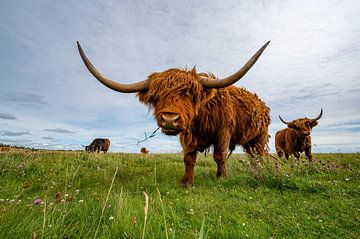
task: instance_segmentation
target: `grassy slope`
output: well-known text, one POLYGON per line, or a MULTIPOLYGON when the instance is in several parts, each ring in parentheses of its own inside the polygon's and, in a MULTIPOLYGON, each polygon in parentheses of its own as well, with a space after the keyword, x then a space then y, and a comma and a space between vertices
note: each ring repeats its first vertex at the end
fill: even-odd
POLYGON ((30 238, 35 232, 38 237, 51 238, 93 238, 97 232, 98 238, 141 238, 144 224, 144 191, 149 195, 149 209, 145 234, 146 238, 192 238, 206 237, 217 238, 360 238, 360 232, 360 182, 359 172, 360 164, 360 154, 327 154, 315 155, 316 159, 329 160, 324 167, 321 163, 291 168, 288 162, 282 162, 278 173, 275 172, 275 163, 269 160, 262 169, 251 170, 249 161, 245 156, 235 155, 229 161, 229 177, 224 179, 215 179, 216 166, 211 157, 200 156, 195 169, 196 175, 194 188, 181 189, 178 183, 184 168, 181 155, 173 154, 144 156, 127 154, 88 154, 77 152, 4 152, 0 154, 0 238, 30 238), (55 203, 55 192, 76 197, 72 201, 55 203), (106 198, 117 166, 118 170, 107 203, 106 198), (34 205, 33 201, 38 195, 45 204, 34 205), (328 165, 340 167, 329 170, 328 165), (99 224, 104 204, 104 213, 99 224), (200 233, 203 221, 203 231, 200 233))

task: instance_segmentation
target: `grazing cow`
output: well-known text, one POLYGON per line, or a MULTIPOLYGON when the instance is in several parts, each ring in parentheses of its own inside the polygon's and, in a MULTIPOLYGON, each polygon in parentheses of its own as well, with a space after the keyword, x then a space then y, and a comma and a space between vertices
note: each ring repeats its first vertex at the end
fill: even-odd
POLYGON ((154 110, 154 116, 163 133, 167 135, 180 135, 180 141, 183 147, 185 172, 181 180, 182 186, 192 185, 194 178, 194 167, 196 160, 197 152, 202 152, 213 145, 214 151, 213 156, 217 166, 217 177, 227 176, 227 167, 226 163, 229 152, 233 151, 236 145, 242 145, 245 151, 251 155, 258 154, 262 156, 265 154, 265 147, 268 141, 268 129, 270 122, 269 108, 259 99, 257 95, 246 90, 232 85, 245 75, 250 68, 254 65, 269 43, 260 48, 244 66, 232 75, 222 79, 217 79, 214 75, 205 73, 197 73, 195 67, 191 70, 173 68, 162 72, 153 73, 145 80, 130 84, 124 84, 111 80, 98 71, 88 59, 78 42, 79 52, 84 63, 93 76, 103 84, 113 90, 124 93, 137 93, 139 100, 150 108, 154 110))
POLYGON ((102 151, 106 154, 109 149, 110 145, 110 140, 106 138, 97 138, 93 140, 92 143, 87 146, 85 146, 85 151, 90 152, 98 152, 102 151))
POLYGON ((148 150, 144 147, 142 147, 141 150, 140 150, 142 155, 148 155, 150 151, 148 150))
POLYGON ((318 123, 317 121, 321 118, 323 113, 323 108, 320 113, 317 117, 313 119, 303 118, 294 120, 290 122, 285 121, 279 116, 281 121, 289 127, 284 129, 277 132, 275 136, 275 143, 276 151, 279 157, 281 157, 284 153, 287 160, 289 155, 293 154, 298 162, 299 162, 300 153, 304 151, 307 158, 310 162, 312 160, 311 149, 311 138, 310 133, 312 128, 316 126, 318 123))

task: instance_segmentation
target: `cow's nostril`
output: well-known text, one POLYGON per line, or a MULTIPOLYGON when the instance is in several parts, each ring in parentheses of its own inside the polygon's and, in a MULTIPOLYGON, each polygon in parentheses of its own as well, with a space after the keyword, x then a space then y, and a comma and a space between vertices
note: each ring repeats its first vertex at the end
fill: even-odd
POLYGON ((179 115, 174 115, 176 116, 171 115, 169 116, 164 114, 162 115, 161 116, 161 117, 163 121, 163 123, 173 123, 177 121, 180 117, 179 115))

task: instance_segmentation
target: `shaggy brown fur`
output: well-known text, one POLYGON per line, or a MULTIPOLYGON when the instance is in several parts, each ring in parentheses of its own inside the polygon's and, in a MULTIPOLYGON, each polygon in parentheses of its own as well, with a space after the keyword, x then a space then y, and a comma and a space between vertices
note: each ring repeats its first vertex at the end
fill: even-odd
POLYGON ((142 147, 140 151, 141 151, 141 154, 146 155, 148 155, 150 151, 148 150, 144 147, 142 147))
POLYGON ((196 156, 198 151, 202 152, 211 146, 215 147, 213 157, 218 166, 217 175, 219 177, 227 175, 226 161, 230 150, 234 150, 236 145, 242 145, 247 153, 251 155, 256 153, 262 156, 265 154, 265 147, 268 141, 268 127, 270 123, 269 108, 254 94, 242 88, 231 86, 219 89, 208 89, 203 87, 198 81, 200 75, 206 75, 216 80, 214 76, 202 73, 198 74, 194 68, 190 71, 178 69, 170 69, 160 73, 155 73, 149 76, 151 82, 149 90, 137 93, 139 100, 150 107, 154 109, 154 115, 159 126, 162 127, 163 114, 179 116, 175 129, 172 128, 170 133, 166 131, 162 128, 163 132, 170 135, 175 135, 180 133, 180 139, 184 153, 185 173, 181 181, 183 186, 192 185, 194 178, 194 167, 196 160, 196 156))
POLYGON ((279 157, 282 157, 283 154, 285 154, 286 159, 293 154, 298 162, 301 154, 300 153, 305 151, 306 156, 310 161, 312 160, 311 149, 311 138, 310 133, 312 128, 316 126, 319 123, 315 120, 313 120, 306 118, 302 118, 294 120, 288 124, 288 128, 278 131, 275 136, 275 143, 276 151, 279 157))
POLYGON ((101 138, 97 138, 93 140, 91 144, 85 147, 85 151, 90 152, 98 152, 102 151, 106 154, 109 149, 110 145, 110 140, 105 138, 106 139, 101 138))

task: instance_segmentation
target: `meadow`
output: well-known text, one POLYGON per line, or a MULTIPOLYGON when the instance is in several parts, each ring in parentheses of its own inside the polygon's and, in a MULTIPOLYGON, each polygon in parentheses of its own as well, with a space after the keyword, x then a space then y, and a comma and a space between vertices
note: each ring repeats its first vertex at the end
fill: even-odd
POLYGON ((193 187, 181 188, 179 182, 184 170, 182 154, 154 154, 147 156, 136 154, 113 153, 105 154, 90 154, 83 152, 38 151, 20 150, 0 153, 0 238, 360 238, 360 154, 314 154, 315 162, 309 163, 303 158, 299 166, 283 159, 277 163, 272 158, 266 159, 261 166, 254 166, 246 155, 233 154, 229 160, 229 177, 219 179, 215 178, 216 166, 211 157, 200 154, 195 169, 195 181, 193 187))

